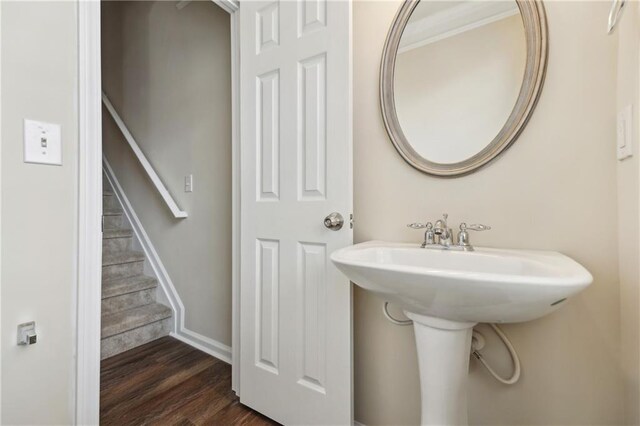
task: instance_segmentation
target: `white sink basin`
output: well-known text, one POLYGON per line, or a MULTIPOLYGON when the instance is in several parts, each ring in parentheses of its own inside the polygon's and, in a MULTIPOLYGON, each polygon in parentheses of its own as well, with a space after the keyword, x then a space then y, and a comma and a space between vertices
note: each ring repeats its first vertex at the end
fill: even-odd
POLYGON ((344 248, 333 253, 330 258, 344 274, 357 285, 377 293, 386 300, 397 304, 409 312, 456 321, 502 323, 527 321, 541 317, 558 308, 565 299, 581 291, 592 282, 592 276, 585 268, 570 258, 557 252, 484 248, 477 247, 471 252, 422 249, 418 245, 372 241, 344 248))
POLYGON ((344 274, 357 285, 376 293, 386 300, 400 305, 413 322, 420 370, 422 425, 467 425, 467 380, 472 333, 472 328, 479 322, 520 322, 539 318, 558 308, 564 300, 582 290, 592 282, 592 276, 584 267, 566 256, 556 252, 481 248, 476 247, 474 251, 463 251, 424 249, 416 245, 372 241, 344 248, 333 253, 330 258, 344 274))

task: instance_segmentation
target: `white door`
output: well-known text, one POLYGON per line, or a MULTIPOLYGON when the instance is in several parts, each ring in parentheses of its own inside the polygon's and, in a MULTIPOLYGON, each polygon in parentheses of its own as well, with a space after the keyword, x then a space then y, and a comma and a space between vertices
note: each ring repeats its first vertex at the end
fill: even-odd
POLYGON ((349 282, 332 264, 329 257, 333 251, 352 243, 352 231, 349 218, 352 211, 351 104, 350 34, 351 6, 347 1, 283 1, 240 1, 241 137, 241 337, 240 392, 241 402, 285 425, 344 425, 352 423, 351 291, 349 282), (325 217, 333 212, 341 213, 345 223, 341 230, 330 230, 324 224, 325 217))

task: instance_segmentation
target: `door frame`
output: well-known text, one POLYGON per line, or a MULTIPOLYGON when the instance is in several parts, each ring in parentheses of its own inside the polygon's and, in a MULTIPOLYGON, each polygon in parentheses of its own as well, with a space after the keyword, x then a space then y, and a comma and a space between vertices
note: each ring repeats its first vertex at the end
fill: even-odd
MULTIPOLYGON (((78 216, 76 322, 76 367, 74 424, 91 425, 99 424, 100 370, 102 236, 102 126, 101 67, 101 0, 78 0, 78 124, 79 146, 78 175, 78 216)), ((240 255, 240 130, 239 49, 238 0, 211 0, 230 15, 231 64, 232 152, 232 389, 240 396, 240 255)))

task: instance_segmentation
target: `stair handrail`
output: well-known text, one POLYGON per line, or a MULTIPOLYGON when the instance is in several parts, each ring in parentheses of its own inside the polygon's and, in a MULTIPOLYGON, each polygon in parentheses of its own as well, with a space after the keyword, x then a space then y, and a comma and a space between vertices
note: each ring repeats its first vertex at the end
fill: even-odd
POLYGON ((175 218, 184 218, 188 217, 187 212, 181 210, 142 151, 129 131, 125 124, 104 92, 102 92, 102 100, 106 108, 112 117, 128 143, 145 171, 165 202, 171 211, 175 218))

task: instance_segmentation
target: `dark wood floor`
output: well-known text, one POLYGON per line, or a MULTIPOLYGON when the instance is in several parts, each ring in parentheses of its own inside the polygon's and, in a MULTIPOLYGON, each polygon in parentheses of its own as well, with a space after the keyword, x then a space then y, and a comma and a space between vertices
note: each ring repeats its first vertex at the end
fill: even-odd
POLYGON ((173 338, 165 337, 158 340, 102 361, 101 366, 101 393, 100 424, 105 425, 247 425, 253 426, 272 425, 276 423, 239 403, 238 399, 231 390, 231 366, 173 338))

